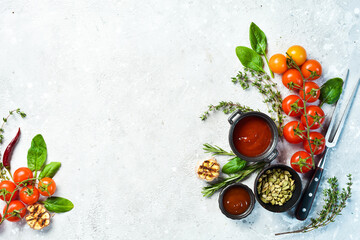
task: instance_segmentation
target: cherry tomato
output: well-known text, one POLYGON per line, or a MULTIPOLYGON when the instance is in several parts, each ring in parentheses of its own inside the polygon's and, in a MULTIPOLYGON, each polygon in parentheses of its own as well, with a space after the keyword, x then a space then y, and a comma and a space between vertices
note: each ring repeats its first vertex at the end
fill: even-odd
MULTIPOLYGON (((17 222, 19 221, 25 216, 26 212, 26 208, 24 204, 21 201, 17 200, 13 200, 15 201, 11 201, 8 208, 7 213, 5 216, 5 219, 12 222, 17 222)), ((3 212, 4 215, 5 213, 6 207, 5 205, 3 212)))
POLYGON ((304 151, 297 151, 291 158, 291 167, 296 171, 300 173, 305 173, 311 170, 313 166, 313 162, 310 154, 304 151))
POLYGON ((285 125, 283 131, 284 137, 289 143, 296 144, 303 142, 303 138, 300 137, 304 135, 305 128, 300 122, 296 121, 291 121, 285 125))
POLYGON ((307 57, 306 50, 302 47, 298 45, 293 45, 295 46, 291 46, 287 51, 287 54, 290 55, 297 65, 300 66, 305 62, 307 57))
MULTIPOLYGON (((316 155, 321 154, 325 149, 325 139, 323 135, 321 133, 317 132, 312 132, 308 135, 310 136, 311 149, 313 150, 315 156, 316 155)), ((309 153, 311 153, 309 143, 307 139, 305 139, 304 142, 304 149, 309 153)))
POLYGON ((307 60, 301 67, 301 71, 305 79, 312 80, 318 79, 321 76, 322 72, 322 67, 320 63, 318 61, 314 60, 307 60), (308 78, 311 76, 311 72, 313 72, 315 71, 318 76, 315 76, 311 78, 308 78))
MULTIPOLYGON (((22 167, 18 169, 14 172, 13 178, 14 182, 18 185, 21 182, 25 180, 33 178, 33 174, 31 170, 29 168, 25 167, 22 167)), ((29 182, 25 182, 25 184, 21 184, 20 186, 27 185, 31 185, 32 181, 27 181, 29 182)))
MULTIPOLYGON (((4 195, 2 194, 6 194, 5 196, 5 200, 8 201, 9 201, 12 193, 16 188, 16 186, 13 182, 6 180, 4 180, 0 182, 0 199, 4 200, 4 195)), ((18 191, 16 191, 13 196, 11 200, 12 200, 16 199, 18 195, 18 191)))
POLYGON ((275 73, 280 74, 284 73, 287 69, 287 65, 286 58, 283 54, 276 54, 272 56, 269 61, 269 66, 272 72, 273 71, 275 73))
POLYGON ((306 99, 305 99, 304 92, 302 89, 299 92, 300 98, 307 101, 308 102, 314 102, 319 98, 320 94, 320 89, 318 85, 316 83, 312 82, 307 82, 306 81, 305 86, 306 99))
POLYGON ((301 75, 299 71, 295 69, 289 69, 284 73, 282 77, 282 81, 285 87, 292 90, 293 89, 301 89, 303 86, 303 80, 301 75))
POLYGON ((289 116, 294 116, 292 117, 300 116, 303 112, 304 104, 300 97, 296 95, 289 95, 283 100, 282 104, 282 108, 286 115, 287 114, 289 116))
MULTIPOLYGON (((311 126, 310 129, 318 129, 324 121, 325 119, 325 115, 323 111, 320 107, 313 105, 306 107, 307 118, 309 126, 311 126)), ((304 113, 301 117, 301 122, 305 127, 306 125, 306 120, 305 115, 304 113)))
POLYGON ((29 205, 35 204, 38 201, 39 197, 39 192, 37 188, 33 186, 26 186, 21 189, 20 192, 19 196, 21 201, 26 204, 29 205))
POLYGON ((49 196, 53 195, 56 190, 56 184, 53 179, 46 177, 42 179, 39 182, 38 188, 41 195, 45 196, 49 196))

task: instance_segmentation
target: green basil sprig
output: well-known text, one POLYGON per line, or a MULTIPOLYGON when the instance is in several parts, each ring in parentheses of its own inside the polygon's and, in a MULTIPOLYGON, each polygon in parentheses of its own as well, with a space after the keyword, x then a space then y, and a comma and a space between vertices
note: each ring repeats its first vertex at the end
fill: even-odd
MULTIPOLYGON (((250 26, 249 33, 249 37, 251 46, 254 51, 261 55, 264 55, 266 61, 269 66, 269 63, 266 55, 267 43, 267 39, 265 34, 256 24, 252 22, 250 26)), ((270 68, 269 68, 272 78, 274 78, 274 75, 270 68)))
POLYGON ((340 78, 335 78, 328 80, 326 83, 321 86, 319 99, 320 99, 321 102, 320 106, 321 106, 325 103, 329 104, 333 104, 338 101, 342 92, 343 80, 340 78))
POLYGON ((60 197, 48 197, 43 203, 46 209, 51 212, 60 213, 67 212, 73 209, 74 205, 73 204, 70 200, 60 197))
POLYGON ((258 53, 251 49, 243 46, 239 46, 237 47, 236 48, 236 53, 239 59, 243 66, 251 69, 257 71, 261 72, 265 72, 263 69, 263 61, 261 57, 258 53))
POLYGON ((39 176, 40 180, 41 179, 46 177, 53 178, 57 172, 60 168, 61 167, 61 163, 59 162, 52 162, 48 164, 47 164, 41 172, 39 176))
POLYGON ((234 157, 233 159, 228 162, 228 163, 223 166, 222 171, 224 173, 229 174, 236 173, 241 170, 245 167, 247 163, 246 161, 241 159, 238 157, 234 157))
POLYGON ((43 137, 41 134, 37 134, 32 140, 30 149, 28 151, 27 160, 28 168, 32 171, 37 171, 41 170, 46 161, 47 155, 47 147, 43 137))

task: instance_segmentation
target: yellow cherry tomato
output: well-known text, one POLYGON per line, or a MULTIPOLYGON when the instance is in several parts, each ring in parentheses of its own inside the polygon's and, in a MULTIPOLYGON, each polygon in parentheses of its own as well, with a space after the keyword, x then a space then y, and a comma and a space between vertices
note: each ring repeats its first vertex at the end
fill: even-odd
POLYGON ((282 54, 276 54, 272 56, 269 61, 269 66, 271 70, 275 73, 280 74, 284 73, 287 69, 286 57, 282 54))
POLYGON ((298 45, 293 45, 295 46, 291 46, 287 51, 287 52, 292 58, 298 66, 301 66, 306 60, 307 56, 306 51, 303 47, 298 45))

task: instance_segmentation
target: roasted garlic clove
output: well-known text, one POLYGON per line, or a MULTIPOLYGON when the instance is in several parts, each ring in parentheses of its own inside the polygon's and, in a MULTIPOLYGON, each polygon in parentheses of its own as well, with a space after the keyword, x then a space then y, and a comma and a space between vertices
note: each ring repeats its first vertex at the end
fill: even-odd
POLYGON ((29 213, 26 217, 26 221, 28 225, 32 228, 36 230, 40 230, 46 227, 50 224, 50 220, 51 216, 50 214, 42 204, 33 204, 35 205, 30 205, 26 208, 29 212, 29 213))
POLYGON ((213 158, 200 162, 198 165, 196 169, 197 174, 199 178, 209 182, 214 180, 215 179, 219 176, 220 166, 217 162, 215 158, 213 158))

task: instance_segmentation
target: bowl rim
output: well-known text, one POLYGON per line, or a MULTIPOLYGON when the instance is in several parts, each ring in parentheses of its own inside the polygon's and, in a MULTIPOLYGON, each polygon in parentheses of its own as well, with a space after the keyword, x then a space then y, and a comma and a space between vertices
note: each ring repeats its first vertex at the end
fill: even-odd
MULTIPOLYGON (((236 156, 240 157, 240 158, 250 162, 257 162, 267 160, 267 158, 271 158, 277 150, 277 146, 279 139, 278 129, 274 121, 267 115, 261 112, 253 111, 244 113, 239 110, 240 111, 237 111, 229 117, 229 122, 231 125, 228 136, 229 144, 232 150, 236 156), (233 136, 235 128, 239 121, 245 118, 251 116, 256 116, 261 118, 265 120, 268 124, 271 130, 273 137, 272 135, 272 140, 267 150, 260 155, 253 157, 246 156, 240 153, 236 148, 233 141, 233 136), (232 122, 232 119, 238 114, 241 115, 232 122)), ((275 158, 277 155, 277 153, 276 154, 275 158)))
MULTIPOLYGON (((257 201, 261 206, 267 210, 272 212, 276 212, 280 213, 281 212, 285 212, 293 208, 299 201, 301 196, 302 190, 302 182, 300 177, 298 173, 293 169, 287 165, 278 163, 279 164, 273 164, 266 167, 261 171, 258 174, 254 182, 254 194, 257 201), (297 198, 293 203, 288 205, 284 204, 283 206, 273 205, 264 203, 260 198, 258 193, 257 192, 257 184, 260 177, 266 171, 275 168, 279 168, 288 170, 292 175, 295 181, 295 188, 294 193, 296 191, 297 198), (298 183, 299 187, 297 188, 296 186, 298 183)), ((292 196, 288 201, 289 203, 291 199, 295 197, 295 193, 292 196)))
POLYGON ((254 209, 255 203, 256 202, 254 194, 251 188, 250 188, 246 185, 239 182, 238 183, 234 183, 229 185, 222 189, 222 190, 219 195, 218 201, 221 212, 227 217, 234 220, 239 220, 244 218, 248 216, 252 211, 254 209), (234 215, 227 212, 224 207, 223 204, 223 198, 226 191, 231 188, 236 186, 244 188, 249 193, 250 199, 250 205, 247 210, 243 213, 238 215, 234 215))

